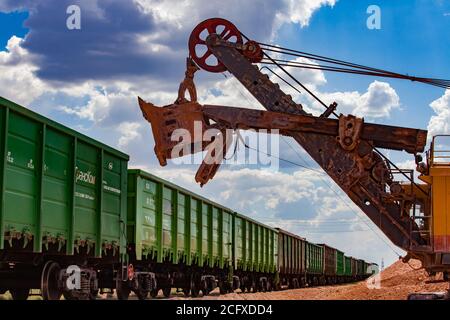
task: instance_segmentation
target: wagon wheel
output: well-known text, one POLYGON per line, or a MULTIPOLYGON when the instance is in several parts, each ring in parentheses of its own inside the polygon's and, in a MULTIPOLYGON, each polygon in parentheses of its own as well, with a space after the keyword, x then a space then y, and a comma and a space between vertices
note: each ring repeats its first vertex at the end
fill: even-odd
POLYGON ((156 289, 153 289, 150 291, 150 295, 152 298, 156 298, 158 295, 159 290, 157 287, 156 289))
POLYGON ((266 292, 266 283, 264 279, 261 279, 259 282, 259 291, 262 292, 266 292))
POLYGON ((72 295, 70 292, 66 291, 64 291, 63 294, 64 299, 67 300, 76 300, 72 295))
POLYGON ((136 290, 135 293, 139 300, 146 300, 149 294, 149 291, 147 290, 139 289, 141 290, 136 290))
POLYGON ((247 291, 249 293, 254 293, 254 284, 250 279, 247 283, 247 287, 246 285, 247 291))
POLYGON ((222 281, 220 281, 219 284, 219 292, 220 294, 224 294, 228 293, 226 282, 222 281))
POLYGON ((194 297, 194 298, 199 296, 199 292, 200 292, 198 284, 193 280, 191 280, 191 286, 190 284, 191 290, 191 296, 194 297))
POLYGON ((89 295, 89 300, 96 300, 100 290, 98 289, 94 290, 91 290, 90 294, 89 295))
POLYGON ((258 292, 258 288, 256 283, 257 282, 253 281, 251 283, 251 292, 254 293, 258 292))
POLYGON ((317 286, 318 285, 318 281, 317 277, 314 277, 313 280, 313 286, 317 286))
POLYGON ((131 289, 130 289, 127 281, 123 281, 119 278, 117 278, 116 281, 116 294, 118 299, 121 300, 128 300, 129 296, 131 292, 131 289))
POLYGON ((269 292, 273 291, 273 284, 271 280, 268 280, 267 283, 267 291, 269 292))
POLYGON ((206 280, 202 280, 201 283, 200 287, 203 294, 205 296, 209 295, 210 291, 211 292, 208 287, 208 284, 206 280))
POLYGON ((306 286, 306 283, 304 278, 302 277, 300 281, 300 287, 302 288, 306 286))
POLYGON ((58 263, 52 261, 48 261, 44 266, 41 277, 41 294, 44 300, 60 300, 62 293, 58 286, 59 273, 61 269, 58 263))
POLYGON ((10 288, 9 291, 14 301, 15 300, 27 300, 27 297, 28 299, 30 289, 28 288, 10 288))
POLYGON ((240 289, 242 293, 245 293, 246 285, 245 287, 245 283, 243 280, 240 284, 240 289))
POLYGON ((182 291, 185 297, 189 297, 190 293, 190 291, 191 291, 189 287, 185 287, 187 288, 183 288, 182 291))
POLYGON ((169 298, 171 293, 171 287, 166 287, 162 289, 164 297, 169 298))
POLYGON ((214 56, 206 44, 206 38, 212 34, 217 34, 221 39, 238 44, 243 44, 243 40, 240 32, 232 23, 227 20, 219 18, 212 18, 204 21, 197 25, 192 32, 189 39, 189 51, 190 55, 197 65, 206 71, 218 73, 226 71, 226 67, 218 60, 213 62, 207 60, 209 57, 214 56), (202 54, 198 53, 197 49, 202 49, 202 54))

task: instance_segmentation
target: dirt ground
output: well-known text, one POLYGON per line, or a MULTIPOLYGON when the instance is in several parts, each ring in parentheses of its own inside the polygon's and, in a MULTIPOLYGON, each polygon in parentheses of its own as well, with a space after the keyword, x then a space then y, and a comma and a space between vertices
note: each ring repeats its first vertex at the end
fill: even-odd
MULTIPOLYGON (((406 299, 409 293, 418 292, 429 292, 444 291, 448 289, 448 284, 444 282, 436 283, 425 283, 429 278, 424 270, 414 270, 420 267, 420 262, 412 259, 408 264, 398 261, 381 272, 379 288, 369 288, 367 282, 363 281, 358 283, 323 287, 306 288, 265 293, 255 293, 247 294, 235 293, 224 295, 217 295, 213 293, 202 299, 219 299, 252 300, 256 299, 261 300, 402 300, 406 299)), ((183 299, 178 296, 172 299, 183 299)), ((437 279, 442 279, 442 275, 439 275, 437 279)))
MULTIPOLYGON (((420 266, 420 261, 412 260, 407 264, 398 261, 381 272, 379 276, 379 286, 370 281, 372 285, 368 285, 367 281, 350 284, 309 288, 263 293, 234 293, 223 295, 219 295, 218 288, 209 295, 205 297, 200 297, 195 299, 220 300, 402 300, 406 299, 409 293, 418 292, 431 292, 444 291, 448 289, 448 284, 444 282, 436 283, 425 283, 430 280, 424 270, 417 270, 420 266)), ((189 299, 193 298, 185 298, 183 294, 172 290, 172 295, 170 299, 174 300, 189 299)), ((113 295, 98 295, 98 299, 115 299, 113 295)), ((0 300, 11 299, 9 292, 4 295, 0 295, 0 300)), ((37 296, 32 296, 28 299, 41 299, 37 296)), ((161 292, 157 299, 164 299, 161 292)), ((135 300, 136 298, 133 294, 129 300, 135 300)), ((442 279, 442 275, 438 275, 437 280, 442 279)))

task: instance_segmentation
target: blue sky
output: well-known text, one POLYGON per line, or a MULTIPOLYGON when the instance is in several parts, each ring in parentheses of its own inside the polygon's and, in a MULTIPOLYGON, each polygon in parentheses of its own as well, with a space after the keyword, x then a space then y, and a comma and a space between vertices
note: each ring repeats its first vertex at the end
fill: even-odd
MULTIPOLYGON (((450 74, 450 16, 445 15, 450 11, 450 1, 427 1, 423 0, 407 1, 385 1, 360 0, 356 1, 340 1, 333 7, 325 7, 317 11, 306 29, 292 24, 285 25, 280 33, 279 42, 290 48, 297 48, 309 52, 317 52, 323 55, 371 66, 413 75, 441 78, 448 78, 450 74), (370 30, 366 27, 367 7, 375 3, 381 7, 381 30, 370 30)), ((399 125, 423 127, 431 115, 431 110, 428 106, 430 102, 442 94, 442 89, 400 81, 390 81, 400 97, 403 108, 392 114, 389 122, 399 125)), ((365 90, 373 78, 334 74, 329 74, 327 88, 334 90, 365 90)))
MULTIPOLYGON (((0 6, 0 94, 130 154, 133 166, 144 168, 262 221, 283 227, 317 242, 327 242, 355 256, 378 262, 383 258, 389 263, 396 259, 392 245, 362 214, 328 178, 283 162, 278 172, 241 167, 225 167, 211 183, 201 189, 194 184, 194 176, 197 166, 178 166, 159 167, 153 152, 153 140, 149 127, 142 118, 136 103, 137 94, 159 105, 174 102, 179 82, 183 76, 189 34, 198 22, 210 17, 221 16, 230 20, 247 35, 261 42, 272 42, 282 46, 371 66, 419 76, 450 78, 450 1, 299 0, 251 1, 230 0, 226 7, 221 1, 186 0, 182 2, 145 0, 125 1, 101 0, 94 1, 2 0, 0 6), (65 25, 67 5, 79 4, 82 15, 82 30, 69 31, 65 25), (381 30, 369 30, 366 25, 368 6, 376 4, 381 8, 381 30)), ((368 121, 428 129, 435 133, 450 133, 447 124, 450 120, 450 92, 422 84, 339 74, 293 71, 296 76, 328 103, 339 101, 338 111, 355 113, 368 121)), ((200 71, 196 77, 201 102, 255 107, 256 103, 232 77, 200 71)), ((295 162, 314 164, 295 143, 285 137, 280 144, 280 156, 295 162)), ((395 162, 410 165, 412 158, 404 154, 387 152, 395 162)), ((306 96, 293 94, 294 99, 315 110, 312 101, 306 96)))
POLYGON ((15 11, 17 12, 8 13, 0 12, 0 30, 3 30, 0 34, 0 47, 3 51, 5 49, 7 42, 11 36, 15 35, 19 37, 23 37, 27 34, 28 30, 24 25, 25 20, 28 18, 28 12, 24 11, 15 11))

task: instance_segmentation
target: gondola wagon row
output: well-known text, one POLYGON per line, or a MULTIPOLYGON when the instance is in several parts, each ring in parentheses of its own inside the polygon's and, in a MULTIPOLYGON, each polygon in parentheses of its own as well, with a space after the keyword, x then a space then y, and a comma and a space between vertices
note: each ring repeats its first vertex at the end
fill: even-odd
POLYGON ((160 290, 168 297, 172 288, 181 288, 186 295, 196 296, 208 294, 217 287, 224 293, 239 289, 250 292, 339 283, 362 280, 371 274, 371 264, 346 256, 340 251, 323 244, 314 244, 298 236, 277 228, 272 228, 173 184, 141 170, 128 168, 129 156, 123 153, 5 99, 0 98, 0 173, 0 294, 8 290, 15 299, 26 299, 31 289, 39 289, 43 298, 49 300, 59 299, 63 294, 66 299, 94 299, 100 288, 114 289, 119 299, 127 299, 132 291, 141 299, 157 295, 160 290))

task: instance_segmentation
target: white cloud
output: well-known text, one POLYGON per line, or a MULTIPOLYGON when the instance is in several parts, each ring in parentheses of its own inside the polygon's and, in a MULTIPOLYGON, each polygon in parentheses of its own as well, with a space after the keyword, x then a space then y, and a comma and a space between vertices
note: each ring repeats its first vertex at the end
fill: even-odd
POLYGON ((354 111, 355 114, 363 116, 366 115, 371 118, 389 117, 391 111, 395 108, 399 107, 399 97, 394 89, 386 82, 375 81, 370 84, 367 92, 361 96, 357 107, 354 111))
MULTIPOLYGON (((389 118, 392 111, 400 107, 400 98, 394 89, 387 82, 374 81, 369 86, 366 92, 362 93, 356 91, 323 93, 319 93, 319 95, 323 101, 336 101, 338 104, 338 112, 346 114, 351 114, 368 119, 389 118)), ((309 106, 315 114, 323 112, 323 107, 313 100, 313 104, 309 106)))
POLYGON ((23 39, 12 35, 7 44, 6 51, 0 51, 0 95, 15 102, 26 105, 29 104, 45 92, 51 90, 48 86, 35 75, 37 68, 31 61, 31 56, 27 50, 21 47, 23 39))
POLYGON ((228 76, 228 78, 218 81, 211 85, 209 84, 202 85, 198 87, 198 99, 200 103, 207 104, 229 106, 241 107, 255 109, 264 109, 261 105, 245 88, 237 79, 232 76, 228 76))
POLYGON ((281 10, 277 12, 277 18, 276 25, 279 25, 283 23, 292 23, 299 24, 303 27, 307 26, 314 12, 318 9, 323 6, 334 6, 337 0, 305 0, 301 1, 297 0, 284 0, 285 6, 283 6, 281 10))
POLYGON ((333 6, 338 0, 281 0, 269 1, 261 0, 249 2, 245 2, 238 0, 233 0, 227 1, 226 5, 220 0, 186 0, 182 1, 174 0, 167 0, 163 1, 153 0, 135 0, 141 7, 144 12, 151 14, 160 22, 169 22, 175 26, 179 30, 187 27, 192 29, 192 21, 201 21, 208 18, 215 17, 222 17, 229 19, 244 31, 248 25, 256 20, 261 24, 266 24, 259 29, 265 29, 270 28, 271 35, 274 36, 280 27, 286 23, 291 23, 298 24, 303 27, 307 26, 314 12, 324 6, 333 6))
POLYGON ((125 147, 132 141, 142 136, 139 131, 140 127, 141 129, 142 124, 137 122, 124 122, 119 125, 117 129, 121 135, 118 142, 119 147, 125 147))
MULTIPOLYGON (((305 85, 308 89, 313 91, 317 90, 317 87, 321 86, 327 83, 324 72, 320 70, 292 67, 283 67, 287 71, 296 79, 301 83, 305 85)), ((281 89, 285 92, 291 95, 295 98, 300 98, 298 92, 294 90, 289 86, 273 74, 269 73, 271 81, 279 83, 281 89)), ((317 63, 309 59, 301 57, 298 57, 290 61, 293 63, 303 63, 310 64, 314 66, 318 66, 317 63)), ((281 71, 279 69, 274 71, 280 76, 281 76, 296 87, 302 92, 302 95, 307 94, 294 82, 281 71)), ((272 55, 273 58, 277 59, 278 57, 272 55)))
POLYGON ((450 90, 446 90, 443 96, 432 102, 430 106, 433 110, 435 114, 430 119, 428 126, 428 135, 430 138, 434 135, 439 134, 449 134, 450 132, 450 90))
POLYGON ((82 119, 87 119, 92 121, 101 122, 108 115, 111 103, 108 94, 96 91, 90 96, 90 98, 87 104, 81 107, 71 108, 66 106, 62 106, 61 110, 69 114, 75 115, 82 119))
MULTIPOLYGON (((261 207, 267 209, 276 209, 281 203, 294 203, 299 200, 304 199, 314 202, 318 202, 320 197, 316 194, 322 190, 313 188, 314 182, 318 180, 317 174, 299 171, 291 174, 266 170, 260 170, 244 168, 239 170, 219 170, 213 180, 208 183, 208 190, 217 190, 217 194, 213 197, 216 199, 229 199, 234 205, 236 210, 247 208, 252 208, 261 207)), ((158 170, 161 175, 170 180, 175 180, 192 185, 194 183, 192 170, 187 169, 183 171, 175 170, 158 170)), ((195 186, 191 186, 197 189, 199 189, 195 186)))
POLYGON ((414 160, 406 160, 396 163, 396 166, 401 169, 414 169, 415 171, 416 165, 414 160))

